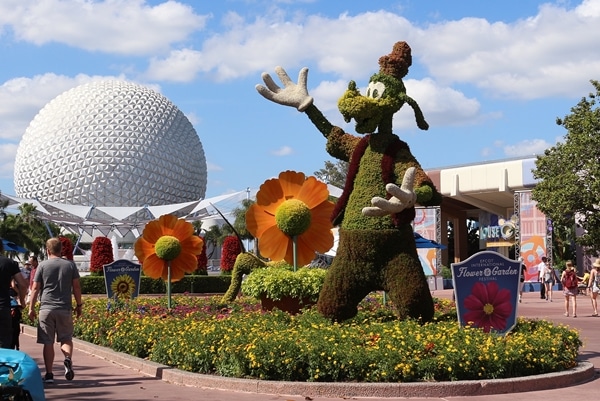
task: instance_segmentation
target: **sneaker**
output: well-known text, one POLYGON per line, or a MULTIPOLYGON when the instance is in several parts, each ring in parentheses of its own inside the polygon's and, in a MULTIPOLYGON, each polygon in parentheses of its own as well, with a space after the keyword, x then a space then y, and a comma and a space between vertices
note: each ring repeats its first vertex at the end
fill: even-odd
POLYGON ((74 376, 74 372, 72 368, 72 363, 70 358, 66 358, 64 361, 65 371, 65 376, 66 380, 73 380, 74 376))
POLYGON ((46 373, 43 380, 44 383, 50 384, 54 383, 54 377, 52 373, 46 373))

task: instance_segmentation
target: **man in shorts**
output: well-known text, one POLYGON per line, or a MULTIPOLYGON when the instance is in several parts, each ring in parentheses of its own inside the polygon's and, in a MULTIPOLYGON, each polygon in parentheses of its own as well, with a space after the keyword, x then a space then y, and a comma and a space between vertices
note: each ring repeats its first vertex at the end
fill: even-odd
POLYGON ((72 261, 61 258, 61 241, 57 238, 50 238, 46 243, 46 251, 49 258, 40 263, 36 271, 29 303, 29 318, 34 321, 36 317, 35 307, 38 296, 41 292, 37 334, 37 343, 43 344, 43 355, 46 372, 44 379, 45 383, 54 383, 53 366, 55 354, 54 345, 55 340, 61 344, 60 348, 64 356, 65 379, 71 380, 75 377, 72 366, 73 342, 73 311, 71 294, 73 294, 76 302, 75 312, 78 318, 81 314, 82 306, 81 292, 78 269, 72 261))

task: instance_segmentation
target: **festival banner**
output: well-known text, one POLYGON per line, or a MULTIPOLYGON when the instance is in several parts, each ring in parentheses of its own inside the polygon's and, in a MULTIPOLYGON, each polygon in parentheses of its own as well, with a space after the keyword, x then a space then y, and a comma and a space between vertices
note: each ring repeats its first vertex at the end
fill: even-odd
POLYGON ((451 266, 459 324, 463 326, 481 327, 485 332, 508 333, 516 324, 520 276, 520 263, 493 251, 484 251, 476 253, 461 263, 452 263, 451 266))
MULTIPOLYGON (((424 238, 435 241, 440 244, 442 238, 438 238, 437 220, 440 213, 439 208, 433 208, 415 207, 415 218, 413 221, 413 230, 424 238)), ((435 276, 439 274, 438 265, 441 257, 440 248, 433 245, 429 246, 417 244, 417 252, 424 272, 426 276, 435 276)))
POLYGON ((519 202, 519 219, 520 241, 520 254, 527 268, 525 276, 525 281, 530 282, 538 282, 538 272, 537 265, 541 262, 541 258, 547 255, 547 239, 548 221, 546 217, 537 207, 537 202, 531 198, 531 191, 518 192, 519 202))
POLYGON ((103 266, 107 295, 109 299, 133 299, 139 295, 139 291, 141 275, 141 265, 134 263, 129 260, 120 259, 103 266))

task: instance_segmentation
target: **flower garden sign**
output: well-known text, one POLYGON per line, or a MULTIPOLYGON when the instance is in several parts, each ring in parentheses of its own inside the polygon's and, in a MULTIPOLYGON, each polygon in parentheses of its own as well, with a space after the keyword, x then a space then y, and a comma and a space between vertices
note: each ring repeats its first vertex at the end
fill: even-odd
POLYGON ((137 264, 125 259, 120 259, 103 266, 107 295, 109 299, 135 299, 139 294, 141 271, 141 265, 137 264))
POLYGON ((486 332, 495 332, 501 334, 507 334, 516 325, 520 272, 520 263, 505 257, 497 252, 489 251, 482 251, 459 263, 453 263, 451 266, 459 324, 463 326, 480 327, 486 332))

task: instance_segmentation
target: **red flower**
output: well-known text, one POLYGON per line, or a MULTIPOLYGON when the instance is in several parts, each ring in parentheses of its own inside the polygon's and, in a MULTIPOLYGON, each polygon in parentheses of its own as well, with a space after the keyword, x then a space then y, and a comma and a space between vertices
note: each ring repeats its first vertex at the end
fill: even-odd
POLYGON ((238 237, 230 235, 225 238, 222 246, 221 265, 220 267, 222 271, 227 272, 232 271, 237 257, 242 251, 238 237))
POLYGON ((70 239, 64 236, 60 236, 58 237, 61 243, 61 257, 63 257, 66 259, 73 261, 74 259, 73 255, 74 247, 70 239))
POLYGON ((90 262, 90 271, 93 273, 97 273, 103 275, 104 272, 103 267, 106 264, 111 264, 114 260, 112 245, 111 240, 106 237, 96 237, 92 243, 92 252, 90 262))
POLYGON ((464 307, 470 311, 464 315, 464 321, 469 323, 472 322, 474 326, 481 328, 487 333, 492 329, 502 331, 506 328, 507 320, 513 311, 513 307, 510 301, 510 291, 506 289, 499 290, 498 284, 494 281, 490 281, 487 285, 481 282, 476 282, 473 287, 471 293, 464 301, 464 307))

